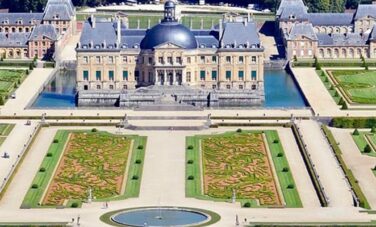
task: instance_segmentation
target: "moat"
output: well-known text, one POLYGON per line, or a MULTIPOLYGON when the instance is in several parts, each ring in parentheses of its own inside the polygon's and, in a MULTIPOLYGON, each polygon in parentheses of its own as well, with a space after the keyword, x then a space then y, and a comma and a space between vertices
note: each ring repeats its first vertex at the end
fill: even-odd
MULTIPOLYGON (((285 70, 266 70, 264 80, 265 78, 265 101, 263 105, 264 108, 303 108, 308 106, 303 95, 292 77, 285 70)), ((64 109, 77 108, 76 93, 76 86, 75 71, 61 71, 56 74, 33 103, 30 108, 44 109, 64 109)))

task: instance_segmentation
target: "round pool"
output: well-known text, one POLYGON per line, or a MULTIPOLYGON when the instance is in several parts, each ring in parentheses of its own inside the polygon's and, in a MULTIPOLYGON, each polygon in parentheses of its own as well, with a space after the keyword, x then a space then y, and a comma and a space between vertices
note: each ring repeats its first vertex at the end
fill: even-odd
MULTIPOLYGON (((139 208, 123 210, 111 212, 108 216, 110 220, 104 222, 118 226, 130 226, 139 227, 150 226, 161 227, 174 226, 179 227, 204 225, 215 220, 211 220, 213 215, 212 212, 188 208, 170 207, 148 207, 146 208, 139 208)), ((215 219, 219 219, 219 215, 215 214, 215 219)))

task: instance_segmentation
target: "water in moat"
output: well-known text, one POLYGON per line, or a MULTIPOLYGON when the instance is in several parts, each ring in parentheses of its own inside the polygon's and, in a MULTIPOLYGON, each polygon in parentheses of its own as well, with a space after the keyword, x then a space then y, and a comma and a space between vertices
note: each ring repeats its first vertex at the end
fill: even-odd
MULTIPOLYGON (((290 74, 283 70, 266 70, 264 78, 265 99, 264 108, 303 108, 308 106, 303 95, 290 74)), ((76 87, 75 71, 62 71, 57 73, 55 77, 49 83, 31 106, 31 108, 46 109, 61 109, 76 108, 76 92, 75 85, 76 87)))

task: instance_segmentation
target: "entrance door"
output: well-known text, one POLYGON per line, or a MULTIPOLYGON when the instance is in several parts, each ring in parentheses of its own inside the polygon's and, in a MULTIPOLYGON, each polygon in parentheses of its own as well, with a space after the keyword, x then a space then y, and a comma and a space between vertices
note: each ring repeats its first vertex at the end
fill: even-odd
POLYGON ((168 79, 169 85, 173 85, 173 73, 169 73, 168 76, 167 81, 168 79))

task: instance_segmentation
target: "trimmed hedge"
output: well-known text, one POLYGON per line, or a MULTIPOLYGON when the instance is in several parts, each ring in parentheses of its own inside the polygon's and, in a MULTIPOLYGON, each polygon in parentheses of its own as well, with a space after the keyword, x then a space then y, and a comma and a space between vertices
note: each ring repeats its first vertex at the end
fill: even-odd
POLYGON ((362 207, 366 209, 371 209, 371 208, 368 202, 359 185, 357 180, 350 169, 347 166, 343 158, 342 157, 342 153, 333 135, 329 129, 328 130, 327 126, 323 125, 322 129, 328 141, 331 146, 340 165, 340 166, 344 172, 351 186, 351 187, 359 201, 360 208, 361 207, 362 207))
POLYGON ((369 128, 376 127, 376 118, 363 118, 340 117, 336 118, 333 118, 330 123, 331 128, 332 127, 341 128, 369 128))

